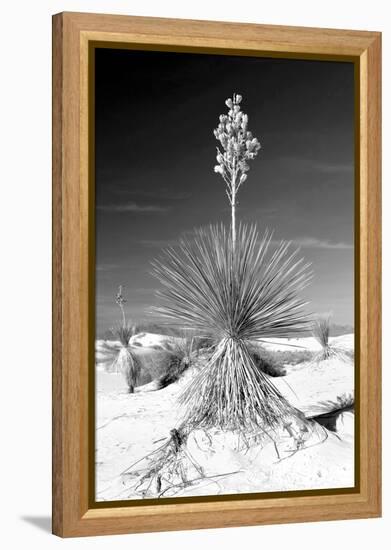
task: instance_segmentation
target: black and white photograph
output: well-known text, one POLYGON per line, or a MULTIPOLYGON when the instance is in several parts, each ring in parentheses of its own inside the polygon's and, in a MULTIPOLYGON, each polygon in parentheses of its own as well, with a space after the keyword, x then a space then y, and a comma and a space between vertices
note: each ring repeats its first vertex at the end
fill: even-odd
POLYGON ((355 82, 353 62, 99 47, 94 48, 95 300, 95 500, 101 502, 239 495, 354 489, 357 479, 355 468, 355 357, 355 82))

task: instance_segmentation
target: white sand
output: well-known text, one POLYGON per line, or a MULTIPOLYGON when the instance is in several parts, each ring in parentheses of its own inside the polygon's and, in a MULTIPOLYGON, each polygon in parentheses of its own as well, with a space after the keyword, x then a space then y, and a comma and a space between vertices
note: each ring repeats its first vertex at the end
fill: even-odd
MULTIPOLYGON (((269 349, 275 351, 289 351, 287 350, 296 351, 305 350, 318 351, 322 348, 314 337, 303 337, 301 338, 266 338, 262 340, 262 343, 266 349, 269 349)), ((329 341, 331 345, 333 345, 345 350, 352 350, 354 347, 354 334, 347 334, 336 337, 330 337, 329 341)))
MULTIPOLYGON (((207 476, 219 476, 183 489, 174 496, 209 494, 228 494, 242 492, 268 492, 307 489, 349 487, 354 486, 354 414, 345 411, 337 420, 337 433, 330 432, 321 427, 316 428, 305 443, 305 448, 295 452, 294 442, 287 432, 278 434, 279 459, 273 442, 264 441, 247 452, 238 452, 236 438, 229 434, 213 434, 213 441, 211 446, 202 432, 193 432, 187 443, 187 449, 203 468, 207 476)), ((120 374, 109 374, 97 369, 97 405, 96 470, 97 500, 120 500, 130 498, 140 498, 131 488, 135 483, 131 476, 121 477, 121 472, 162 444, 162 439, 167 438, 171 429, 180 425, 180 412, 177 407, 177 395, 193 374, 189 372, 178 382, 160 391, 128 395, 125 382, 120 374)), ((352 364, 334 360, 314 365, 300 365, 288 368, 288 376, 271 379, 279 390, 294 406, 299 406, 307 416, 317 415, 338 407, 338 398, 354 395, 354 369, 352 364)), ((158 335, 147 335, 142 337, 142 343, 148 346, 161 342, 158 335)), ((286 341, 298 343, 307 349, 314 349, 312 339, 303 338, 286 341)), ((353 335, 336 338, 348 349, 353 346, 353 335)), ((273 339, 273 345, 282 346, 284 342, 273 339)))

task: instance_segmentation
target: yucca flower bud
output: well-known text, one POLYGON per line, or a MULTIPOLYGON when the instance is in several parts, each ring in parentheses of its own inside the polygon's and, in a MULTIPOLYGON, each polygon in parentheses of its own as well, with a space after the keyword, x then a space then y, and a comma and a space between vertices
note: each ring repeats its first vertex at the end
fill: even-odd
POLYGON ((239 105, 243 97, 239 94, 233 94, 232 99, 228 98, 225 103, 228 108, 228 114, 221 114, 219 117, 219 122, 217 127, 214 131, 214 136, 221 143, 222 151, 217 146, 217 154, 216 159, 218 164, 214 168, 215 173, 219 173, 223 178, 227 186, 227 193, 230 201, 232 212, 232 238, 234 243, 236 234, 235 223, 235 215, 236 195, 240 185, 246 181, 249 168, 247 161, 254 159, 261 147, 258 140, 254 138, 252 133, 247 130, 248 124, 248 115, 242 112, 239 105))
POLYGON ((122 285, 120 285, 118 289, 118 291, 116 297, 116 302, 119 306, 123 305, 127 301, 124 297, 122 293, 122 285))

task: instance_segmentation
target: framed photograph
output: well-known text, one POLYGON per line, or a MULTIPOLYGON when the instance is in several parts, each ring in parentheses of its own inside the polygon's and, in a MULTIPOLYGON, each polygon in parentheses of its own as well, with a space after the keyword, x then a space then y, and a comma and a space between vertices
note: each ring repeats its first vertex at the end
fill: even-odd
POLYGON ((373 517, 381 514, 380 349, 381 34, 376 32, 303 28, 74 13, 53 16, 53 532, 62 537, 373 517))

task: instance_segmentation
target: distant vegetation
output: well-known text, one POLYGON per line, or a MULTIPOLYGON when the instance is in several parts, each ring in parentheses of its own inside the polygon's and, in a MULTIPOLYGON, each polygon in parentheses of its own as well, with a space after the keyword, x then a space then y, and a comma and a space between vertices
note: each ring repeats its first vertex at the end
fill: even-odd
POLYGON ((283 376, 286 374, 285 365, 295 365, 311 361, 313 357, 313 352, 309 350, 304 350, 300 349, 294 350, 269 350, 261 346, 254 346, 253 349, 254 357, 256 364, 260 366, 263 371, 271 376, 283 376))
POLYGON ((349 354, 342 348, 330 342, 330 320, 329 316, 320 316, 314 320, 313 325, 312 334, 319 344, 322 350, 315 354, 313 361, 318 362, 334 358, 349 361, 351 358, 349 354))
MULTIPOLYGON (((135 322, 134 326, 137 332, 135 333, 149 333, 165 335, 178 336, 183 332, 181 329, 153 321, 140 320, 135 322)), ((348 325, 330 324, 330 337, 334 337, 354 333, 354 326, 348 325)), ((111 330, 107 330, 101 331, 97 334, 97 339, 110 340, 114 338, 111 330)), ((312 331, 308 330, 295 333, 294 331, 290 334, 290 338, 308 337, 312 336, 312 331)), ((209 338, 206 335, 205 339, 209 338)))
MULTIPOLYGON (((180 336, 183 332, 181 329, 173 327, 160 323, 152 321, 147 321, 143 320, 134 322, 135 334, 145 333, 149 333, 170 336, 180 336)), ((98 333, 98 338, 106 340, 113 340, 113 335, 111 330, 106 330, 98 333)))
POLYGON ((127 322, 124 307, 126 300, 123 294, 122 287, 120 284, 116 297, 116 303, 119 307, 121 312, 121 323, 111 331, 114 339, 119 341, 120 345, 119 351, 116 354, 111 369, 117 372, 121 372, 125 378, 128 388, 129 393, 133 393, 142 369, 142 360, 134 351, 130 345, 130 341, 132 337, 136 332, 136 327, 132 324, 127 322))

